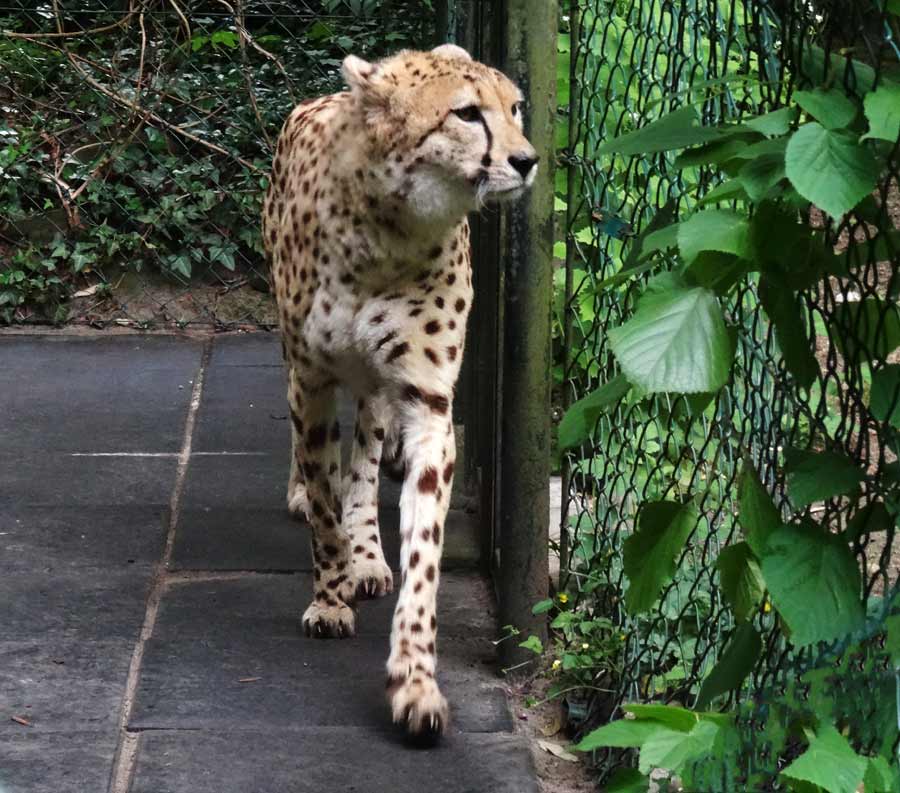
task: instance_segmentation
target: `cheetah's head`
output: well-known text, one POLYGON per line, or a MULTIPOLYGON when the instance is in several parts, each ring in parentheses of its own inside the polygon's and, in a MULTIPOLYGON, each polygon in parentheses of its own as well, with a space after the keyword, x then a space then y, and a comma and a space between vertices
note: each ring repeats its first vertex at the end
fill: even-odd
POLYGON ((522 132, 522 92, 505 76, 497 70, 472 60, 464 49, 448 43, 428 52, 403 51, 374 65, 351 55, 345 59, 342 70, 365 122, 373 146, 395 175, 400 192, 408 195, 409 205, 422 215, 461 214, 480 207, 483 203, 510 200, 519 197, 534 181, 539 157, 522 132))

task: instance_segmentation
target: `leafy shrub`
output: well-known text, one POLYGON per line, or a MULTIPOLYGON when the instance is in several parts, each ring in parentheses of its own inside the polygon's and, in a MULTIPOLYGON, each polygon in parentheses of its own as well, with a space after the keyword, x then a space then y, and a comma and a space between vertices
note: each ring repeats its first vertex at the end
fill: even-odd
POLYGON ((290 107, 304 97, 341 89, 340 63, 348 50, 373 58, 402 47, 420 45, 430 34, 427 0, 308 3, 306 14, 282 3, 252 2, 236 6, 238 15, 223 15, 219 4, 200 4, 183 20, 168 12, 146 13, 141 22, 87 2, 68 4, 60 22, 67 31, 88 31, 62 40, 28 37, 54 28, 55 21, 37 13, 0 18, 0 27, 16 35, 0 35, 0 66, 10 88, 0 90, 0 236, 5 302, 2 318, 8 321, 45 305, 49 318, 65 318, 64 298, 73 283, 87 272, 108 282, 120 270, 157 271, 181 283, 198 276, 215 279, 264 276, 258 219, 274 139, 290 107), (16 273, 51 273, 52 281, 16 273))

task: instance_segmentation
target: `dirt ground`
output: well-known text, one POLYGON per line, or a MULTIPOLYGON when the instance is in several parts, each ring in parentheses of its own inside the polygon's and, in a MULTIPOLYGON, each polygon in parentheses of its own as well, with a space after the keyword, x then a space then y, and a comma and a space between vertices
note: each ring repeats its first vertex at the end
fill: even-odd
POLYGON ((529 739, 533 759, 543 793, 586 793, 599 790, 588 765, 589 755, 566 751, 572 742, 566 732, 566 719, 565 710, 560 700, 546 700, 550 680, 540 673, 511 679, 506 688, 517 733, 529 739), (532 700, 538 702, 530 707, 525 703, 532 700))

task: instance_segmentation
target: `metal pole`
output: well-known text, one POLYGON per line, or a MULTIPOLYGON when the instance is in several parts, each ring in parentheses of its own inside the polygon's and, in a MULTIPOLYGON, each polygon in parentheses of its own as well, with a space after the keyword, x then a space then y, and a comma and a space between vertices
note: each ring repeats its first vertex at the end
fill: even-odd
POLYGON ((434 0, 435 36, 435 42, 438 46, 450 40, 450 0, 434 0))
MULTIPOLYGON (((564 378, 562 400, 564 413, 571 405, 571 393, 567 382, 570 372, 573 342, 573 312, 569 304, 573 297, 574 246, 573 229, 578 193, 577 181, 579 174, 574 158, 579 135, 578 120, 580 109, 580 95, 578 79, 578 66, 580 9, 579 4, 582 0, 570 0, 570 49, 567 165, 566 227, 565 294, 563 321, 564 378)), ((569 557, 568 526, 568 497, 571 484, 571 467, 570 458, 567 454, 562 460, 561 483, 561 502, 559 552, 559 576, 558 587, 560 591, 565 589, 568 579, 569 557)))
MULTIPOLYGON (((526 130, 541 159, 537 179, 527 198, 510 209, 506 217, 504 247, 504 319, 502 359, 502 397, 500 471, 500 550, 498 588, 501 625, 514 625, 523 635, 536 634, 543 641, 546 637, 546 618, 532 615, 532 606, 547 595, 550 455, 550 363, 554 182, 554 126, 556 111, 556 43, 558 19, 557 0, 507 0, 501 4, 504 9, 504 71, 522 88, 527 100, 526 130)), ((514 641, 500 643, 502 663, 508 667, 534 657, 514 641)))

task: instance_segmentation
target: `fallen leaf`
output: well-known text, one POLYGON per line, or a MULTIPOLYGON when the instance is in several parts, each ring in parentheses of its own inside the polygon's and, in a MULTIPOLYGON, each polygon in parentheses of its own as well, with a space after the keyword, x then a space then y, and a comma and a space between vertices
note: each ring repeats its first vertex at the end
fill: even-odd
POLYGON ((30 727, 32 723, 23 717, 17 716, 12 716, 11 719, 14 722, 26 727, 30 727))
POLYGON ((72 295, 74 298, 89 297, 95 294, 98 290, 100 286, 100 282, 84 289, 77 291, 72 295))
POLYGON ((245 678, 240 678, 238 682, 243 683, 248 683, 260 681, 261 677, 243 677, 245 678))
POLYGON ((565 750, 561 745, 545 740, 538 740, 537 742, 540 747, 546 751, 560 759, 570 762, 579 762, 579 758, 565 750))

